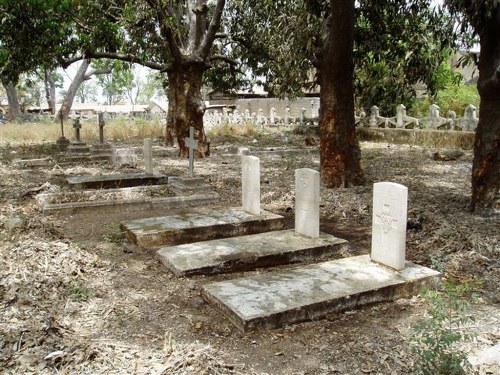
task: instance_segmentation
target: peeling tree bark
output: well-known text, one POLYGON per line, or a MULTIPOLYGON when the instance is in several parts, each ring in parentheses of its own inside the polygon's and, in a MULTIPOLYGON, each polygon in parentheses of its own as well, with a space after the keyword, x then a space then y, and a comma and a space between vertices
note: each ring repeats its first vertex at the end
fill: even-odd
POLYGON ((321 176, 323 184, 328 187, 335 187, 359 185, 364 183, 364 174, 360 163, 361 153, 355 130, 354 113, 353 60, 354 4, 354 0, 330 0, 331 14, 327 27, 327 32, 319 62, 320 102, 320 114, 319 118, 320 134, 320 160, 321 176))
POLYGON ((479 71, 478 88, 480 99, 479 123, 476 132, 474 147, 474 155, 472 175, 472 194, 471 209, 477 211, 493 211, 500 212, 500 38, 500 6, 496 6, 492 11, 491 16, 486 18, 479 33, 481 49, 479 59, 479 71))

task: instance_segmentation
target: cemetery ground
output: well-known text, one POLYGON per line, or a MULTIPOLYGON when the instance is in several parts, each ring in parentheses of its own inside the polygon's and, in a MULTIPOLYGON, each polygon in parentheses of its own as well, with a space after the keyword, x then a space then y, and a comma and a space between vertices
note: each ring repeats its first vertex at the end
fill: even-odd
MULTIPOLYGON (((30 146, 4 148, 0 165, 1 182, 0 187, 0 371, 7 374, 416 374, 417 359, 411 351, 412 328, 419 319, 425 318, 428 306, 421 296, 329 315, 325 319, 300 323, 277 329, 259 329, 242 333, 204 301, 200 294, 201 286, 208 281, 230 279, 244 274, 178 278, 162 267, 152 253, 127 244, 119 230, 120 221, 136 218, 165 215, 161 210, 142 211, 126 210, 108 212, 105 208, 80 212, 45 215, 40 211, 35 198, 38 193, 54 191, 67 176, 138 172, 141 166, 136 167, 84 162, 27 168, 13 166, 12 158, 37 158, 50 147, 35 144, 30 146)), ((433 154, 439 150, 416 146, 361 142, 363 163, 367 181, 366 186, 321 190, 321 231, 349 240, 351 249, 337 257, 368 254, 370 250, 372 188, 373 182, 392 181, 408 186, 409 228, 407 232, 407 260, 442 271, 445 278, 480 282, 473 288, 479 299, 471 305, 475 321, 465 329, 476 336, 455 349, 465 352, 475 364, 479 354, 498 345, 500 338, 500 235, 498 218, 475 216, 468 211, 472 152, 468 150, 456 160, 434 160, 433 154)), ((237 147, 248 147, 261 161, 262 208, 286 217, 288 227, 292 228, 294 219, 294 172, 296 168, 319 169, 319 160, 313 137, 294 134, 269 133, 245 136, 212 135, 212 157, 195 161, 195 174, 204 178, 220 196, 219 206, 239 206, 241 202, 240 158, 236 154, 237 147)), ((188 161, 169 156, 155 157, 155 170, 169 176, 187 176, 188 161)), ((474 367, 469 373, 499 373, 499 365, 483 363, 474 367)), ((269 270, 260 269, 243 274, 265 273, 269 270)))

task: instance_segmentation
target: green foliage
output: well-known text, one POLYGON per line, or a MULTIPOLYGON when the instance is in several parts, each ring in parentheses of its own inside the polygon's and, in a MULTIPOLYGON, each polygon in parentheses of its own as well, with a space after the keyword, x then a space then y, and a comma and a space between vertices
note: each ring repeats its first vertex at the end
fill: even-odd
POLYGON ((445 114, 449 111, 455 111, 458 116, 462 116, 465 108, 468 104, 472 104, 478 109, 480 100, 478 91, 476 85, 467 85, 462 84, 458 85, 452 85, 439 92, 436 99, 436 104, 441 108, 441 113, 445 114))
MULTIPOLYGON (((429 0, 417 0, 405 2, 390 0, 376 2, 364 0, 355 2, 356 21, 354 38, 355 92, 359 107, 369 108, 375 104, 381 108, 382 112, 393 111, 394 103, 403 103, 409 108, 416 95, 414 85, 421 82, 426 84, 432 97, 441 88, 442 68, 450 53, 448 46, 452 44, 452 20, 443 12, 434 11, 429 0)), ((229 3, 230 23, 231 34, 245 52, 244 59, 255 75, 266 77, 263 83, 266 91, 279 96, 295 96, 318 83, 314 68, 318 67, 323 53, 326 25, 330 13, 329 2, 320 0, 310 1, 277 1, 255 0, 250 1, 234 0, 229 3)))
POLYGON ((472 288, 478 283, 470 282, 459 284, 453 279, 444 283, 442 291, 427 290, 424 295, 429 305, 428 317, 420 321, 414 326, 414 335, 412 339, 413 349, 416 355, 418 368, 425 375, 453 375, 465 374, 468 366, 466 355, 455 346, 459 343, 469 339, 473 336, 468 326, 475 319, 469 314, 470 306, 470 300, 476 299, 475 295, 471 294, 472 288))
POLYGON ((70 281, 70 282, 67 286, 67 290, 68 296, 72 301, 79 302, 83 302, 88 300, 90 296, 90 289, 86 286, 82 280, 78 279, 74 279, 70 281))
POLYGON ((116 60, 93 60, 92 67, 96 69, 111 69, 111 74, 104 74, 96 75, 97 85, 101 87, 102 93, 106 98, 106 104, 111 105, 119 103, 123 98, 127 90, 132 88, 134 84, 134 76, 133 71, 131 68, 131 64, 116 60))

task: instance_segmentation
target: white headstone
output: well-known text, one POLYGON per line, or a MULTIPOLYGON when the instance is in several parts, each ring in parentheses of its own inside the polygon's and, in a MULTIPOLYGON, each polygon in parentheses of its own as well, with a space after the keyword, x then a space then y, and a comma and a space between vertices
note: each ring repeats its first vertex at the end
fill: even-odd
POLYGON ((152 139, 150 138, 145 138, 144 141, 144 147, 143 154, 144 158, 145 174, 150 175, 154 173, 153 169, 153 165, 152 144, 152 139))
POLYGON ((259 216, 261 212, 260 205, 260 161, 258 157, 253 156, 243 155, 242 158, 242 206, 245 211, 259 216))
POLYGON ((315 238, 319 237, 319 215, 320 193, 320 172, 306 168, 295 170, 295 232, 304 236, 315 238))
POLYGON ((405 268, 405 253, 407 218, 407 198, 408 192, 407 187, 396 183, 388 182, 374 183, 373 196, 372 237, 371 260, 385 265, 400 271, 405 268))
POLYGON ((194 139, 194 128, 190 126, 189 135, 189 139, 187 136, 185 139, 185 144, 186 146, 189 150, 189 175, 190 177, 194 177, 194 150, 197 150, 198 146, 198 141, 194 139))

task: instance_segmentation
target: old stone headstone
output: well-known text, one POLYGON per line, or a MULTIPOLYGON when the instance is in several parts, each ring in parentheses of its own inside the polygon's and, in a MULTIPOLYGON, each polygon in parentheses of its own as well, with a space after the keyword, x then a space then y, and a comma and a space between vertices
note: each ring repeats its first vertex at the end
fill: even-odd
POLYGON ((260 161, 258 157, 246 155, 242 155, 242 206, 245 211, 252 214, 259 215, 261 214, 260 203, 260 161))
POLYGON ((146 175, 150 175, 154 174, 153 168, 153 164, 152 143, 152 139, 150 138, 145 138, 144 141, 144 148, 143 153, 144 159, 145 173, 146 175))
POLYGON ((78 117, 73 120, 73 126, 75 133, 75 142, 73 143, 82 143, 80 137, 80 133, 81 125, 80 120, 78 117))
POLYGON ((64 116, 61 110, 59 113, 60 122, 61 126, 61 135, 56 142, 56 143, 61 150, 66 150, 70 142, 65 136, 64 133, 64 123, 63 125, 64 116))
POLYGON ((407 215, 407 187, 396 183, 388 182, 374 183, 373 196, 372 237, 371 258, 372 260, 398 270, 405 269, 405 251, 406 237, 407 215))
POLYGON ((194 152, 198 147, 198 141, 194 139, 194 128, 190 126, 189 138, 186 137, 185 140, 186 147, 190 148, 189 149, 189 175, 190 177, 194 177, 194 152))
POLYGON ((295 170, 295 229, 296 233, 313 238, 319 237, 319 214, 320 192, 320 172, 306 168, 295 170))
POLYGON ((104 144, 104 125, 105 127, 104 114, 101 112, 98 113, 98 118, 99 136, 99 142, 100 144, 104 144))

